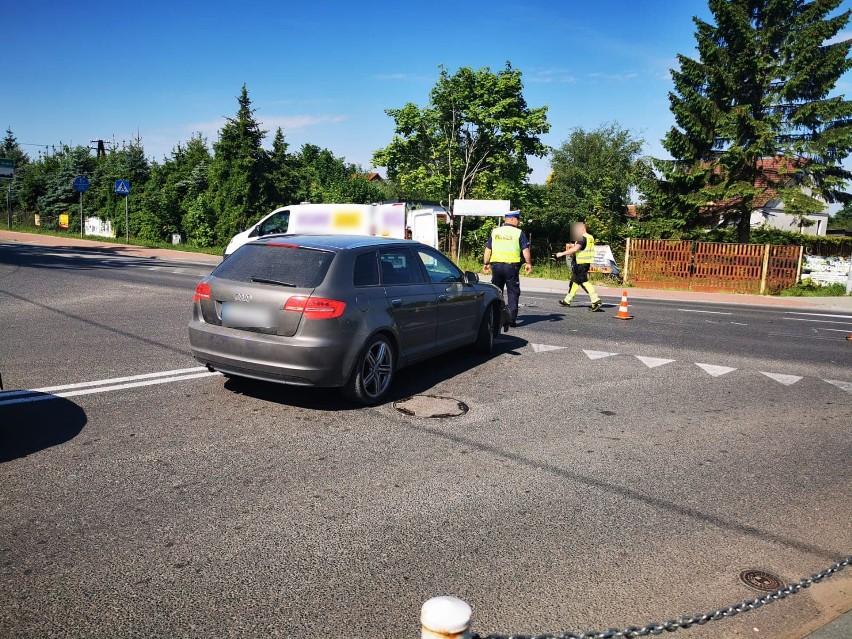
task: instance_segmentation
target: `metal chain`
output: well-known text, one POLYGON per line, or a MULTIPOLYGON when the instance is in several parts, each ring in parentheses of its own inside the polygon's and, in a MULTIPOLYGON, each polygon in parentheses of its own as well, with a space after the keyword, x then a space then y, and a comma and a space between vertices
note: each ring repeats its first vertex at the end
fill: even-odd
POLYGON ((785 598, 824 580, 841 571, 852 563, 852 556, 848 556, 820 572, 758 598, 707 613, 687 616, 661 623, 649 623, 642 627, 632 626, 622 629, 611 628, 605 631, 577 633, 566 631, 559 634, 544 633, 535 635, 513 634, 490 634, 484 635, 471 631, 462 635, 462 639, 631 639, 691 628, 695 625, 701 625, 751 611, 785 598))

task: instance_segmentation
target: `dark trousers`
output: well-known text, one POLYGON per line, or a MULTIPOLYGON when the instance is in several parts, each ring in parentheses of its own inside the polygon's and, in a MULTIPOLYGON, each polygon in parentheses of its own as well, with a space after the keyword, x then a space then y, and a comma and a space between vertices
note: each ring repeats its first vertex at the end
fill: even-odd
POLYGON ((519 296, 521 292, 519 278, 520 264, 498 263, 492 263, 492 284, 499 288, 502 292, 505 285, 507 296, 507 304, 510 315, 510 318, 513 323, 517 320, 519 296))

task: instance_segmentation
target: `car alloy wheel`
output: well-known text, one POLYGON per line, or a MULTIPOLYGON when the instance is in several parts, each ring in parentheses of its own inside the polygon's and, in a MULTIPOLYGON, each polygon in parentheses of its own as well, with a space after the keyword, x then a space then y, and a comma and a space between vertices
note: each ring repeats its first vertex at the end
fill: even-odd
POLYGON ((377 340, 368 350, 363 361, 361 375, 361 381, 365 394, 372 399, 379 398, 387 392, 393 377, 393 354, 389 345, 383 340, 377 340))

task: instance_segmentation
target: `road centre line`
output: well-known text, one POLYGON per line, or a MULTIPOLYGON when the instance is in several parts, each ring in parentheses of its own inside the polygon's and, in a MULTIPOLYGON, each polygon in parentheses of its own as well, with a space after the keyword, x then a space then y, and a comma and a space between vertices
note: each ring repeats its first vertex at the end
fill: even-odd
POLYGON ((163 377, 167 377, 199 372, 206 371, 206 367, 202 366, 190 367, 192 368, 177 369, 137 375, 98 380, 25 390, 11 391, 0 393, 0 400, 10 397, 15 396, 38 393, 52 393, 58 391, 64 391, 95 386, 111 385, 140 380, 163 377))
POLYGON ((41 401, 115 391, 195 379, 221 375, 219 372, 209 372, 205 370, 205 372, 171 377, 163 377, 127 383, 81 389, 53 394, 29 395, 6 400, 0 395, 0 407, 8 405, 41 401))
POLYGON ((733 312, 728 312, 712 311, 692 309, 677 309, 678 311, 683 312, 699 313, 706 314, 729 315, 733 315, 733 312))
POLYGON ((847 322, 843 322, 835 320, 821 320, 805 318, 789 318, 785 317, 781 319, 792 321, 812 322, 817 323, 825 323, 838 324, 843 325, 852 326, 852 322, 848 321, 847 322))
MULTIPOLYGON (((788 310, 787 314, 797 315, 812 316, 821 317, 840 318, 850 320, 852 320, 852 315, 828 314, 818 313, 796 312, 789 312, 788 310)), ((792 319, 791 317, 787 319, 792 319)))

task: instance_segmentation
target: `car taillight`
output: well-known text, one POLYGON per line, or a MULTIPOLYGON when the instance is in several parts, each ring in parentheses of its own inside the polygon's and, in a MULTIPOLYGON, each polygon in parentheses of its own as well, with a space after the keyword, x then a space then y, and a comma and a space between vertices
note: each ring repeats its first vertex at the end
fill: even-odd
POLYGON ((292 296, 288 300, 284 306, 284 311, 301 312, 308 319, 333 319, 341 316, 346 308, 345 302, 318 297, 292 296))
POLYGON ((202 282, 197 285, 195 292, 194 301, 195 303, 203 299, 211 299, 211 292, 209 284, 202 282))

